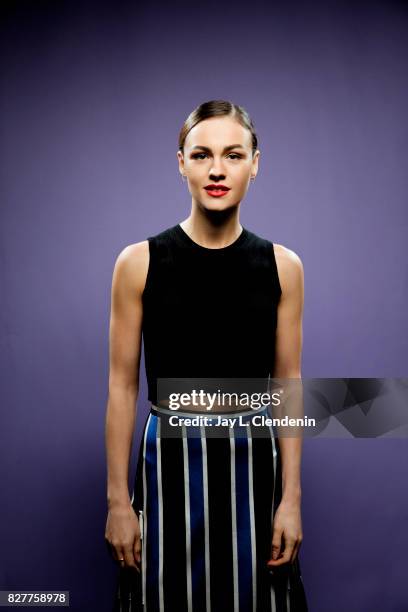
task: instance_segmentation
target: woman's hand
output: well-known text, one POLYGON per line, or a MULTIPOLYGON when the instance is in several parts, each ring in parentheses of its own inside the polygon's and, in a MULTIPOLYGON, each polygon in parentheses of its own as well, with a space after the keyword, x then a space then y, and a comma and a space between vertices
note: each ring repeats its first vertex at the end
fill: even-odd
POLYGON ((276 567, 288 562, 293 563, 298 553, 303 538, 301 522, 301 511, 299 502, 291 502, 282 500, 275 513, 273 524, 273 530, 271 546, 271 557, 267 564, 270 568, 276 567))
POLYGON ((124 560, 124 566, 133 567, 140 573, 141 557, 141 545, 139 520, 131 504, 124 506, 114 506, 109 509, 106 526, 105 536, 105 540, 110 547, 113 558, 117 561, 124 560))

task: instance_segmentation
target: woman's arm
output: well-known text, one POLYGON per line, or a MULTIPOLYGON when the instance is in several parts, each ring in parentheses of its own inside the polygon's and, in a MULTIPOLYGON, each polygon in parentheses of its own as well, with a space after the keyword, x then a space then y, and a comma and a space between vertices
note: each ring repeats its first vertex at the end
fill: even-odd
MULTIPOLYGON (((301 379, 302 323, 304 296, 304 282, 303 265, 297 254, 281 245, 275 245, 275 253, 282 293, 278 308, 275 362, 273 378, 292 379, 301 379)), ((274 528, 271 551, 272 559, 269 563, 272 567, 294 560, 300 547, 302 539, 302 533, 300 509, 301 495, 300 468, 301 463, 302 439, 301 435, 279 437, 282 462, 282 499, 275 515, 274 528), (285 541, 283 557, 278 558, 282 545, 282 535, 285 541)), ((290 396, 295 398, 293 404, 302 403, 301 380, 299 380, 299 386, 295 380, 291 385, 289 380, 286 388, 295 390, 290 396)), ((294 408, 297 413, 302 406, 295 405, 294 408)))
POLYGON ((107 488, 107 497, 109 513, 105 536, 113 547, 114 557, 125 558, 127 564, 134 565, 131 555, 132 549, 131 542, 139 528, 137 518, 131 506, 128 483, 128 473, 136 413, 135 407, 138 396, 142 320, 143 316, 142 303, 142 294, 146 281, 149 259, 148 241, 144 241, 126 247, 119 255, 115 263, 112 282, 110 327, 109 332, 109 389, 106 416, 107 488))

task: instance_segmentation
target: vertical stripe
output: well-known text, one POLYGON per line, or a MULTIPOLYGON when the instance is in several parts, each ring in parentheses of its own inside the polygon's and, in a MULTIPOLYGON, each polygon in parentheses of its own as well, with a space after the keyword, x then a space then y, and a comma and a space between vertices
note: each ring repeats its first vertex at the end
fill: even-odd
POLYGON ((158 421, 157 417, 150 417, 148 426, 146 431, 145 446, 145 509, 146 524, 145 529, 145 573, 146 587, 145 585, 146 598, 145 602, 146 610, 156 611, 159 606, 158 573, 159 549, 158 535, 159 531, 158 502, 158 490, 157 486, 158 482, 157 455, 157 429, 158 421))
POLYGON ((229 428, 230 446, 230 460, 231 482, 231 504, 232 548, 233 556, 232 554, 233 566, 234 600, 234 611, 239 609, 238 563, 237 529, 236 493, 236 483, 235 460, 235 449, 234 428, 229 428))
POLYGON ((211 610, 233 610, 234 604, 234 594, 232 552, 231 496, 230 481, 231 477, 230 454, 230 439, 224 435, 220 436, 220 428, 209 426, 207 433, 208 496, 209 510, 209 526, 210 534, 209 538, 211 565, 210 569, 211 581, 211 610))
POLYGON ((271 580, 271 611, 273 612, 277 612, 276 609, 276 605, 275 590, 271 580))
POLYGON ((286 612, 290 612, 290 591, 289 572, 287 577, 286 592, 286 605, 287 609, 286 612))
POLYGON ((165 611, 172 610, 179 612, 187 612, 186 542, 185 495, 183 445, 182 427, 180 422, 173 426, 169 424, 167 416, 160 416, 161 426, 161 459, 163 502, 163 580, 164 602, 165 611))
POLYGON ((189 489, 190 485, 189 474, 189 469, 188 448, 186 434, 186 427, 183 423, 182 428, 183 455, 184 481, 185 516, 186 528, 186 565, 187 587, 187 596, 188 612, 192 612, 192 583, 191 560, 191 536, 190 513, 190 493, 189 489))
MULTIPOLYGON (((257 599, 257 612, 271 612, 271 577, 267 563, 270 557, 272 535, 271 514, 273 490, 274 485, 272 444, 269 427, 251 424, 252 448, 253 480, 255 523, 256 551, 257 566, 256 571, 257 599)), ((278 605, 276 610, 283 612, 278 605)))
POLYGON ((161 419, 158 417, 157 430, 157 477, 158 499, 159 534, 159 598, 160 612, 164 612, 164 601, 163 578, 163 559, 164 555, 163 544, 163 501, 162 478, 162 468, 161 445, 161 419))
POLYGON ((271 523, 273 522, 274 514, 274 508, 276 481, 276 459, 277 453, 275 441, 275 435, 273 430, 271 426, 269 426, 269 428, 271 436, 272 447, 273 463, 273 489, 272 500, 271 519, 271 523))
POLYGON ((192 583, 192 605, 194 612, 206 612, 206 582, 205 559, 205 536, 204 511, 203 468, 202 445, 200 428, 195 428, 189 427, 187 431, 193 430, 193 434, 187 436, 188 449, 189 475, 190 517, 190 548, 192 583))
POLYGON ((209 515, 208 492, 208 471, 207 452, 206 435, 204 427, 200 426, 201 434, 201 438, 203 462, 203 481, 204 503, 204 518, 205 540, 205 561, 206 583, 206 608, 207 612, 211 612, 211 600, 210 593, 211 595, 210 564, 209 530, 209 515))
POLYGON ((257 604, 257 583, 256 579, 257 569, 257 563, 256 544, 255 523, 254 499, 253 476, 253 462, 251 430, 249 426, 248 431, 248 467, 249 489, 250 515, 251 548, 252 550, 251 560, 252 566, 252 587, 253 601, 252 603, 253 611, 256 612, 257 604))
MULTIPOLYGON (((144 516, 143 509, 142 509, 138 511, 139 521, 140 532, 141 554, 141 561, 142 561, 140 565, 140 579, 142 582, 143 578, 143 574, 144 570, 143 566, 144 546, 144 516)), ((141 593, 142 599, 142 606, 144 601, 143 588, 142 589, 142 595, 141 593)), ((135 604, 137 608, 139 604, 139 600, 136 600, 135 604)), ((139 590, 138 592, 138 598, 139 596, 139 590)))
POLYGON ((238 431, 235 441, 236 501, 238 552, 239 594, 239 610, 242 612, 254 612, 253 597, 253 591, 252 544, 250 524, 250 502, 249 483, 248 460, 248 428, 245 428, 244 434, 238 431))
POLYGON ((145 426, 143 438, 143 453, 142 466, 143 504, 143 541, 141 570, 142 572, 142 604, 145 605, 146 601, 146 548, 147 526, 147 520, 146 505, 147 493, 146 470, 146 452, 147 434, 152 416, 149 414, 145 426))
MULTIPOLYGON (((271 455, 273 467, 273 489, 271 513, 272 521, 272 536, 273 534, 273 523, 276 510, 280 503, 282 494, 282 472, 281 468, 279 440, 275 435, 274 427, 269 427, 270 432, 271 450, 271 455)), ((272 612, 289 612, 288 603, 287 577, 288 566, 278 566, 274 571, 273 577, 271 581, 271 590, 272 612)))
POLYGON ((120 585, 119 583, 119 612, 122 612, 122 595, 120 585))
MULTIPOLYGON (((274 512, 275 495, 276 485, 276 453, 277 455, 275 440, 275 435, 273 430, 271 426, 268 427, 270 432, 272 445, 273 465, 273 488, 271 510, 271 524, 273 530, 274 512)), ((276 602, 275 591, 274 586, 272 580, 270 588, 271 592, 270 594, 271 596, 271 611, 276 612, 276 602)))

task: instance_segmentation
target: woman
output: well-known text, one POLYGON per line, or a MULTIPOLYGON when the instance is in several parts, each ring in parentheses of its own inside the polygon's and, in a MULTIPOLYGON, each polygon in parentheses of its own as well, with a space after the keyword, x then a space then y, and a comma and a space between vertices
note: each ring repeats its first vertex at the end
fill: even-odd
POLYGON ((303 270, 301 260, 293 251, 264 239, 239 225, 240 204, 258 171, 259 152, 254 126, 245 109, 227 101, 217 100, 201 104, 189 115, 179 135, 178 164, 193 199, 190 217, 144 241, 126 247, 117 258, 113 275, 110 332, 110 368, 106 431, 108 471, 108 514, 105 537, 113 556, 120 565, 116 610, 138 610, 174 612, 305 612, 307 608, 298 557, 302 536, 300 501, 301 438, 277 437, 271 426, 254 427, 248 408, 232 411, 245 422, 239 433, 230 428, 220 436, 214 435, 216 417, 227 409, 188 408, 177 412, 177 427, 168 427, 175 410, 161 401, 165 381, 211 379, 300 378, 303 298, 303 270), (150 409, 143 432, 133 493, 129 497, 128 468, 135 417, 142 333, 143 337, 150 409), (208 422, 191 427, 182 423, 182 415, 210 415, 208 422))

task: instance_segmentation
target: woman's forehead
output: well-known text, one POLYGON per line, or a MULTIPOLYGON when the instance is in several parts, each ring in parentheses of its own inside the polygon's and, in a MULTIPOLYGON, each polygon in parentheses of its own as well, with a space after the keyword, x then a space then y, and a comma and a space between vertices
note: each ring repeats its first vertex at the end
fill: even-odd
POLYGON ((240 145, 245 148, 251 145, 251 135, 248 129, 243 126, 236 120, 230 117, 213 117, 200 122, 190 130, 186 138, 185 144, 189 149, 198 146, 205 146, 211 148, 218 148, 222 149, 227 146, 236 145, 240 145))

